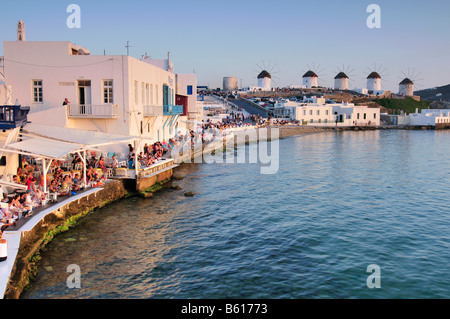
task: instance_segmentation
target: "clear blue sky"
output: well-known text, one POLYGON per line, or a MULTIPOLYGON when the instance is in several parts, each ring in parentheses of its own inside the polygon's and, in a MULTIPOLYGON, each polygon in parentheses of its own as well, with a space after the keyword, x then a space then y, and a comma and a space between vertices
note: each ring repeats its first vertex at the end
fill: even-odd
POLYGON ((301 75, 314 65, 319 77, 319 85, 332 86, 339 67, 349 71, 351 88, 365 86, 365 79, 371 69, 378 69, 383 79, 383 88, 396 91, 404 73, 412 73, 415 68, 416 90, 450 83, 450 37, 450 2, 441 0, 420 1, 416 0, 351 0, 347 1, 327 0, 304 1, 300 0, 257 1, 241 0, 210 1, 196 0, 151 1, 135 0, 86 1, 82 0, 10 1, 2 0, 0 20, 0 55, 3 55, 3 41, 16 41, 16 27, 20 18, 25 22, 27 41, 69 41, 88 48, 94 54, 126 54, 125 42, 130 41, 130 55, 139 58, 145 53, 154 58, 165 58, 170 50, 176 73, 197 73, 199 86, 222 87, 223 76, 236 76, 244 86, 257 84, 256 76, 264 65, 273 73, 274 86, 285 86, 291 84, 301 84, 301 75), (81 29, 70 29, 65 25, 69 14, 65 10, 71 2, 81 6, 81 29), (374 3, 381 7, 381 29, 369 29, 365 23, 369 15, 366 11, 367 6, 374 3))

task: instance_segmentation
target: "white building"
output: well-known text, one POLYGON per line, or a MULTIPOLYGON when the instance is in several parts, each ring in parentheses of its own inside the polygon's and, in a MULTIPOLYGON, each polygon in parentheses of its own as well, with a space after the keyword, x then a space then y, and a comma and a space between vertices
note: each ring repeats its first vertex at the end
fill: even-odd
POLYGON ((414 83, 408 78, 406 78, 399 83, 399 95, 412 96, 414 95, 414 83))
POLYGON ((62 41, 4 41, 4 72, 6 85, 12 88, 11 99, 32 108, 27 118, 33 123, 132 136, 139 136, 149 143, 167 140, 181 130, 185 132, 188 116, 195 120, 197 116, 196 102, 197 98, 197 82, 195 74, 185 75, 174 74, 170 56, 164 60, 154 60, 146 57, 141 60, 128 56, 120 55, 91 55, 89 50, 71 43, 62 41), (187 105, 176 105, 177 94, 186 96, 187 105), (71 102, 69 106, 62 106, 65 97, 71 102))
POLYGON ((304 74, 302 78, 303 80, 303 85, 305 88, 309 88, 318 87, 318 76, 312 71, 310 70, 304 74))
POLYGON ((414 126, 436 126, 436 124, 443 124, 450 123, 450 109, 422 109, 420 114, 416 108, 416 112, 412 114, 409 114, 409 125, 414 126))
POLYGON ((335 89, 338 90, 348 90, 348 86, 349 80, 348 76, 343 72, 339 72, 341 73, 337 74, 335 78, 334 77, 335 83, 335 89))
POLYGON ((224 77, 223 80, 223 90, 225 91, 229 91, 238 90, 238 81, 236 77, 224 77))
POLYGON ((287 117, 292 120, 295 120, 305 125, 318 126, 380 126, 380 108, 370 108, 367 106, 357 106, 351 103, 326 103, 324 98, 313 97, 311 98, 304 98, 303 101, 297 102, 289 101, 285 103, 276 103, 274 111, 287 117))

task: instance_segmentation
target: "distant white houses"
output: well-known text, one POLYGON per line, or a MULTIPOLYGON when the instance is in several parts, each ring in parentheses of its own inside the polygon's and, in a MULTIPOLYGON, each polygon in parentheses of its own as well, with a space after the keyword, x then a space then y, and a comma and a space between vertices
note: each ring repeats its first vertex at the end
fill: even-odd
POLYGON ((416 108, 416 113, 409 114, 409 126, 435 126, 438 124, 443 124, 450 123, 450 109, 422 109, 420 114, 416 108))
POLYGON ((195 74, 175 74, 169 54, 167 59, 158 60, 145 57, 140 60, 130 56, 120 55, 92 55, 88 49, 66 41, 25 41, 25 29, 19 21, 18 34, 18 41, 4 41, 4 73, 6 86, 11 88, 11 100, 31 107, 28 118, 32 123, 133 136, 138 136, 150 143, 169 139, 181 131, 185 132, 190 120, 196 120, 199 113, 197 109, 197 79, 195 74), (66 97, 70 101, 69 105, 62 105, 66 97))
POLYGON ((276 103, 274 106, 274 113, 275 117, 289 118, 305 125, 320 126, 380 126, 380 108, 370 108, 367 106, 357 106, 351 103, 327 103, 324 97, 313 97, 306 98, 299 102, 288 101, 284 103, 276 103))

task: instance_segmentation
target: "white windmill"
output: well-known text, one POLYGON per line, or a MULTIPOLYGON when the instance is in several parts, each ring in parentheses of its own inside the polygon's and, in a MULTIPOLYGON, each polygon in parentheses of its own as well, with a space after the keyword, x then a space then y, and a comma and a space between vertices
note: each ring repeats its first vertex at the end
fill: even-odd
POLYGON ((314 63, 313 66, 307 65, 308 70, 303 74, 302 79, 302 83, 304 87, 308 89, 315 88, 322 86, 320 82, 319 77, 322 78, 321 74, 324 69, 320 68, 320 64, 316 67, 314 63))
POLYGON ((272 65, 269 61, 269 65, 268 63, 267 67, 263 60, 262 63, 262 68, 261 66, 257 64, 257 66, 259 69, 257 77, 258 85, 258 87, 262 89, 264 91, 271 91, 272 89, 272 82, 276 84, 275 78, 277 77, 273 75, 279 72, 275 71, 276 65, 272 65))
POLYGON ((424 79, 422 79, 417 78, 420 76, 420 72, 417 73, 415 68, 408 68, 408 72, 401 71, 404 76, 403 80, 399 83, 399 95, 410 96, 414 96, 414 84, 420 81, 424 79))

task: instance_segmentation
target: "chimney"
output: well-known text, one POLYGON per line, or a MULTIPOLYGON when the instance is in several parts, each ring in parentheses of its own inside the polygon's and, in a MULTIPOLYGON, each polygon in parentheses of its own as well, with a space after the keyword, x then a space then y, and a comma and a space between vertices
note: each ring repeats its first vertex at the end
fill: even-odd
POLYGON ((17 41, 26 41, 25 36, 25 29, 24 24, 22 20, 20 20, 18 24, 17 33, 17 41))

